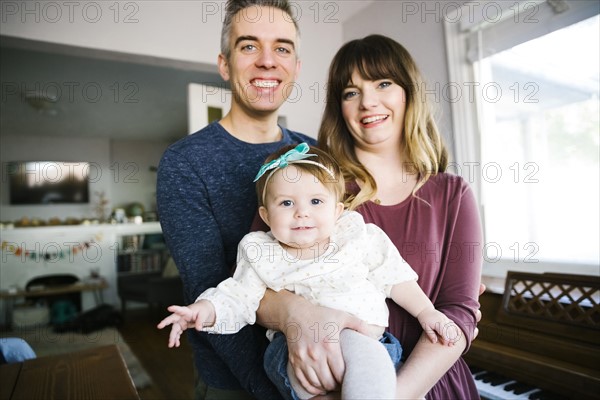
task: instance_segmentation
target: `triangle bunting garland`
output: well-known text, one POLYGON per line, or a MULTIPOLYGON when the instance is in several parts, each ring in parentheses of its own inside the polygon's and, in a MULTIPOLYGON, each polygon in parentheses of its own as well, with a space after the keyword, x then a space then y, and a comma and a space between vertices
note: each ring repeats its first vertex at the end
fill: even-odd
POLYGON ((67 259, 71 259, 76 255, 80 254, 91 247, 96 247, 98 242, 102 240, 102 235, 98 234, 89 240, 80 242, 66 242, 62 243, 52 242, 47 243, 42 246, 40 243, 36 243, 33 249, 28 248, 24 243, 20 244, 12 242, 2 241, 0 250, 3 256, 13 256, 21 258, 22 260, 43 261, 50 261, 54 262, 60 260, 67 259))

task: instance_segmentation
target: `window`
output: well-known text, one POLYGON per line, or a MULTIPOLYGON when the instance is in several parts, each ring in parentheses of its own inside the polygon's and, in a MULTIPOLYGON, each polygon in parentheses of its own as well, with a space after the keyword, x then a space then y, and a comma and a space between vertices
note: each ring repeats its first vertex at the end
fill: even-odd
POLYGON ((600 32, 597 2, 505 2, 505 19, 498 17, 498 12, 482 14, 478 21, 471 5, 469 19, 462 18, 459 24, 455 13, 446 23, 450 63, 460 67, 451 67, 451 79, 472 90, 472 97, 454 105, 454 129, 457 136, 456 163, 463 175, 471 179, 481 204, 485 238, 484 255, 484 271, 502 273, 507 269, 598 274, 600 233, 600 189, 599 66, 600 32))

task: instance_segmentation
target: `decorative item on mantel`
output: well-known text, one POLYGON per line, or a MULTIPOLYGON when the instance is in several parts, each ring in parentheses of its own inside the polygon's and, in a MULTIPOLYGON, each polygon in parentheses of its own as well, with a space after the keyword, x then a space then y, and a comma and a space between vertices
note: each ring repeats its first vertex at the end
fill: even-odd
POLYGON ((94 194, 97 198, 94 205, 94 209, 97 219, 101 222, 105 222, 107 218, 107 211, 109 211, 109 206, 108 208, 109 201, 106 197, 104 191, 99 192, 95 190, 94 194))
POLYGON ((0 224, 0 230, 9 229, 13 229, 15 225, 14 224, 13 222, 9 221, 1 221, 0 224))
POLYGON ((47 226, 74 225, 80 225, 83 221, 77 218, 69 217, 64 220, 62 220, 57 217, 53 217, 46 221, 42 219, 36 217, 32 218, 27 217, 23 217, 15 222, 10 221, 0 222, 0 229, 26 228, 33 228, 47 226))
POLYGON ((128 217, 130 222, 138 223, 142 223, 143 221, 144 207, 141 203, 137 202, 133 202, 128 205, 126 209, 127 217, 128 217))
POLYGON ((115 208, 112 216, 113 220, 117 223, 122 223, 127 222, 126 219, 126 214, 124 209, 122 208, 115 208))

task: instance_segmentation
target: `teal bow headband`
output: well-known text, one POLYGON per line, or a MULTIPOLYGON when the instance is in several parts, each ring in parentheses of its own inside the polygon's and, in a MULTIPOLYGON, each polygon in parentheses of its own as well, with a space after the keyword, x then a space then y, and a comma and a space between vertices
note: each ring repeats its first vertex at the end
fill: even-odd
MULTIPOLYGON (((298 163, 313 164, 325 170, 330 175, 332 179, 335 179, 335 175, 329 168, 322 164, 311 160, 306 160, 306 158, 318 156, 315 154, 308 154, 309 147, 306 143, 302 143, 275 159, 263 165, 258 172, 254 180, 254 182, 258 181, 266 172, 272 170, 266 179, 267 182, 278 169, 282 169, 286 167, 290 164, 298 163)), ((266 189, 267 183, 265 183, 263 195, 263 203, 264 201, 264 196, 266 189)))
POLYGON ((306 143, 302 143, 292 149, 288 151, 279 157, 263 165, 258 172, 254 180, 255 183, 258 180, 268 171, 272 169, 285 168, 291 163, 310 157, 316 157, 316 154, 307 154, 309 147, 306 143))

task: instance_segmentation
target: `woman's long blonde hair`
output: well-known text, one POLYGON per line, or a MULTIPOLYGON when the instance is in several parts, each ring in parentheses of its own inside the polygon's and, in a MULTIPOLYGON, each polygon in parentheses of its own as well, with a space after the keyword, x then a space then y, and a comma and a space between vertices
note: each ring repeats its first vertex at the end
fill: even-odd
POLYGON ((326 104, 318 136, 319 146, 331 154, 340 165, 346 182, 361 181, 362 185, 359 193, 346 199, 350 209, 354 209, 375 196, 377 187, 374 179, 357 157, 354 148, 354 140, 343 118, 341 106, 343 92, 350 82, 354 70, 365 80, 390 79, 403 88, 406 94, 406 106, 402 139, 403 152, 406 156, 411 172, 418 173, 418 182, 412 195, 432 176, 447 169, 448 154, 422 89, 425 84, 413 59, 404 47, 390 38, 380 35, 371 35, 364 38, 351 41, 342 46, 334 57, 329 70, 326 104))

